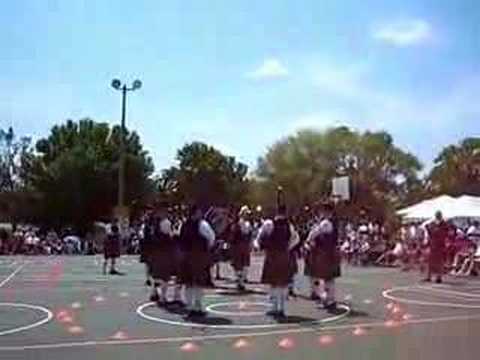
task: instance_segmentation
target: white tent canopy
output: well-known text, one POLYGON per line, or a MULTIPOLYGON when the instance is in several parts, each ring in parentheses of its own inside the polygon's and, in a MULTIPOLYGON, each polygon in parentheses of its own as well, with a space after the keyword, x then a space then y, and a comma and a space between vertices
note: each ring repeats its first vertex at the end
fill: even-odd
POLYGON ((397 211, 398 215, 402 216, 404 221, 420 221, 433 218, 436 211, 441 211, 445 218, 451 219, 458 218, 480 218, 480 197, 469 196, 465 195, 458 197, 452 197, 447 195, 443 195, 432 199, 426 200, 419 203, 397 211))

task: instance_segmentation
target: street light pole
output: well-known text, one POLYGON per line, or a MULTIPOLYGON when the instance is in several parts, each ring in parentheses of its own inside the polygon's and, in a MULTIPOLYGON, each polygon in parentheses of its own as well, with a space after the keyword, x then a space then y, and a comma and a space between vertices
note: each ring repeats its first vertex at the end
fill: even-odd
POLYGON ((118 189, 118 207, 122 209, 125 205, 125 171, 126 149, 125 139, 126 133, 126 99, 127 89, 126 85, 123 85, 122 90, 122 103, 121 126, 120 147, 119 166, 118 189))
POLYGON ((137 90, 141 88, 142 84, 140 80, 135 80, 130 88, 125 84, 122 85, 121 81, 117 79, 114 79, 111 84, 113 88, 122 92, 122 103, 121 122, 121 126, 119 160, 118 187, 118 199, 117 197, 119 211, 123 211, 125 206, 125 182, 126 150, 126 102, 127 92, 137 90))

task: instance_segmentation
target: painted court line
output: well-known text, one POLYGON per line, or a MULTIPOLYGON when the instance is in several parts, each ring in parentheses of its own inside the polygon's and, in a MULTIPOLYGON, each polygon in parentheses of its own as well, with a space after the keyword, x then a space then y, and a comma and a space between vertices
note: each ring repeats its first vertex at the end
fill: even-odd
MULTIPOLYGON (((295 326, 304 325, 300 322, 296 323, 270 324, 234 325, 214 325, 197 323, 180 321, 170 320, 145 314, 144 310, 149 307, 156 305, 154 302, 148 302, 139 306, 136 311, 138 315, 146 320, 165 324, 175 326, 187 327, 191 328, 214 329, 239 330, 271 329, 274 328, 291 328, 295 326)), ((341 314, 320 320, 310 321, 307 324, 318 325, 337 321, 349 315, 351 309, 347 306, 339 303, 338 307, 346 311, 341 314)))
POLYGON ((444 300, 450 299, 457 300, 469 303, 478 303, 480 300, 479 298, 475 298, 467 297, 466 294, 455 293, 439 291, 438 289, 432 291, 432 290, 427 287, 414 287, 408 291, 415 292, 424 294, 428 294, 432 296, 441 297, 446 299, 444 300))
POLYGON ((27 304, 19 303, 0 303, 0 307, 4 306, 5 307, 23 308, 42 312, 47 315, 43 319, 28 325, 22 326, 7 330, 0 331, 0 336, 9 335, 20 332, 33 329, 49 322, 53 317, 52 312, 46 308, 39 306, 27 304))
POLYGON ((262 306, 268 309, 272 306, 270 303, 264 302, 236 301, 238 302, 222 302, 208 305, 205 309, 206 311, 216 315, 237 317, 250 316, 263 316, 265 313, 265 311, 257 311, 253 312, 239 311, 236 312, 232 311, 225 311, 215 310, 219 307, 236 306, 238 310, 243 310, 239 308, 242 306, 246 306, 250 305, 258 306, 262 306))
MULTIPOLYGON (((92 340, 80 342, 66 342, 60 343, 40 344, 17 346, 0 346, 0 351, 46 350, 87 347, 100 346, 141 345, 165 343, 173 343, 191 341, 221 340, 248 337, 247 338, 272 336, 286 334, 293 334, 312 333, 320 331, 327 331, 348 330, 360 327, 368 329, 385 327, 385 322, 372 322, 368 323, 360 323, 340 325, 333 325, 320 328, 308 328, 286 329, 247 333, 243 332, 239 333, 197 336, 181 337, 155 338, 150 338, 123 340, 92 340)), ((417 319, 402 321, 401 325, 408 325, 431 324, 454 321, 476 320, 480 320, 480 315, 472 316, 452 316, 446 317, 417 319)))
POLYGON ((480 309, 480 304, 476 305, 461 304, 457 303, 442 302, 424 301, 399 297, 391 294, 397 291, 415 291, 417 287, 413 286, 404 286, 400 287, 397 287, 382 291, 382 296, 387 299, 392 301, 409 304, 416 305, 432 306, 445 307, 457 308, 466 309, 480 309))
POLYGON ((25 265, 26 264, 23 264, 18 267, 6 278, 1 282, 0 283, 0 288, 1 288, 11 280, 25 265))
POLYGON ((462 292, 444 289, 445 288, 441 288, 430 286, 418 286, 418 288, 422 289, 426 289, 435 292, 440 292, 440 293, 456 295, 460 296, 476 298, 480 299, 480 294, 462 292))

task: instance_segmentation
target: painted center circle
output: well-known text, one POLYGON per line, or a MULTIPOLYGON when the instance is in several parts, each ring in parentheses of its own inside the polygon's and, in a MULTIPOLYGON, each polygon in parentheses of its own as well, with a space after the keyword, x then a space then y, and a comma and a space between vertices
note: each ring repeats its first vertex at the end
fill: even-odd
POLYGON ((205 309, 207 312, 218 315, 235 317, 236 316, 261 316, 265 314, 271 308, 271 304, 266 302, 259 302, 239 301, 237 302, 225 302, 212 304, 208 305, 205 309), (220 310, 225 309, 227 310, 220 310))
POLYGON ((139 306, 136 311, 141 318, 166 325, 196 328, 227 329, 252 330, 282 328, 289 328, 297 326, 303 323, 307 323, 310 325, 317 325, 335 322, 347 316, 351 310, 347 305, 339 304, 340 313, 335 315, 319 319, 303 319, 297 315, 295 320, 284 323, 271 323, 265 322, 266 317, 265 316, 270 307, 270 303, 260 302, 243 302, 228 302, 211 304, 205 308, 211 316, 207 316, 200 321, 192 321, 184 316, 171 317, 167 311, 163 311, 159 314, 154 312, 157 307, 155 302, 148 302, 139 306), (249 323, 244 321, 251 317, 258 316, 261 323, 249 323), (236 320, 222 319, 220 323, 218 317, 229 317, 236 320), (223 312, 222 307, 228 308, 223 312), (252 306, 252 311, 249 310, 249 306, 252 306), (232 306, 238 307, 230 310, 232 306), (238 309, 239 305, 243 309, 238 309), (261 320, 261 316, 265 317, 261 320))

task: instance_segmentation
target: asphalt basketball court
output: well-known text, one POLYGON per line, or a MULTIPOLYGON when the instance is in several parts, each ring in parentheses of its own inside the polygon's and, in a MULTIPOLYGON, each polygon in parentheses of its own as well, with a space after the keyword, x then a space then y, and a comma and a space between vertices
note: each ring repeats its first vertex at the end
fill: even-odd
MULTIPOLYGON (((338 311, 332 314, 318 308, 307 299, 308 287, 304 277, 297 278, 300 296, 288 302, 287 319, 278 323, 264 315, 269 308, 267 288, 255 282, 260 276, 262 258, 254 258, 250 276, 249 293, 238 294, 232 281, 227 279, 219 282, 217 288, 206 290, 205 306, 209 315, 204 319, 187 320, 178 308, 161 309, 148 301, 149 291, 144 285, 144 269, 135 257, 122 257, 118 267, 128 275, 122 277, 102 276, 100 256, 76 257, 0 257, 0 359, 116 359, 224 359, 272 359, 276 357, 311 359, 345 358, 360 359, 477 359, 480 345, 480 282, 475 278, 446 278, 443 284, 419 283, 420 274, 404 273, 397 269, 344 267, 344 275, 338 282, 338 296, 342 303, 338 311)), ((222 269, 227 278, 233 276, 228 266, 222 269)))

